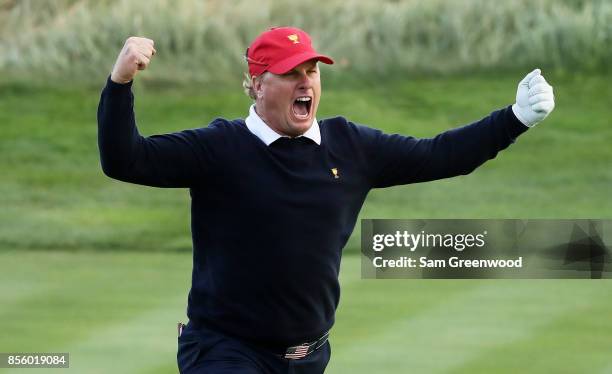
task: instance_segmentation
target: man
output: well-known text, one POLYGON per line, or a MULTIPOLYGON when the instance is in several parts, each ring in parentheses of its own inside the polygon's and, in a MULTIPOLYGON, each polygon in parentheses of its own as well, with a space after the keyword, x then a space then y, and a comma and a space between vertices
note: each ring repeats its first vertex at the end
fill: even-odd
POLYGON ((189 323, 179 338, 178 362, 181 373, 323 373, 330 357, 330 347, 327 337, 339 299, 338 275, 341 252, 354 227, 358 213, 370 189, 432 180, 467 174, 508 146, 522 133, 546 117, 554 107, 553 89, 535 69, 519 83, 516 103, 467 126, 448 131, 428 140, 386 134, 339 117, 317 121, 316 114, 321 94, 318 61, 332 65, 332 59, 315 51, 307 34, 300 29, 284 27, 271 29, 259 35, 246 51, 250 77, 246 87, 255 102, 245 120, 215 119, 208 127, 145 138, 139 135, 135 124, 131 83, 138 70, 145 70, 155 53, 153 41, 145 38, 129 38, 121 51, 101 96, 98 112, 99 140, 102 168, 107 176, 124 181, 152 186, 189 188, 192 199, 193 271, 188 306, 189 323))

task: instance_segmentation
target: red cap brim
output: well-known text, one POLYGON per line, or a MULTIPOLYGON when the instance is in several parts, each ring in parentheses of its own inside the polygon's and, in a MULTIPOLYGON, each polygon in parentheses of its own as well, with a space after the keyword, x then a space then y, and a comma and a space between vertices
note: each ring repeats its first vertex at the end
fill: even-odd
POLYGON ((270 66, 265 70, 269 71, 275 74, 284 74, 290 71, 290 70, 303 63, 310 60, 315 59, 322 62, 326 64, 333 64, 334 62, 330 57, 312 52, 313 51, 309 51, 299 54, 293 55, 270 66))

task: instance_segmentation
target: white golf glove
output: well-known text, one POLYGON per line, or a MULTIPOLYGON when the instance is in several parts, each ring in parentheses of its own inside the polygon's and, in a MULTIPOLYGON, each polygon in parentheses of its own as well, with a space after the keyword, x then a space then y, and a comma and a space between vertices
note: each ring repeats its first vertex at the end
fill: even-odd
POLYGON ((516 103, 511 107, 515 115, 525 126, 532 127, 547 117, 554 108, 555 104, 554 102, 553 87, 549 85, 541 74, 540 69, 535 69, 524 77, 518 85, 516 97, 516 103))

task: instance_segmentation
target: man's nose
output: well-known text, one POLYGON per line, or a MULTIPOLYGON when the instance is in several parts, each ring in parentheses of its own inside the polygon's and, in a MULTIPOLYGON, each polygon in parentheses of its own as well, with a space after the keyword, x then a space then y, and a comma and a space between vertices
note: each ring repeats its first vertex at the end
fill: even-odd
POLYGON ((301 89, 306 89, 311 88, 312 84, 312 80, 306 72, 302 72, 299 76, 299 84, 298 88, 301 89))

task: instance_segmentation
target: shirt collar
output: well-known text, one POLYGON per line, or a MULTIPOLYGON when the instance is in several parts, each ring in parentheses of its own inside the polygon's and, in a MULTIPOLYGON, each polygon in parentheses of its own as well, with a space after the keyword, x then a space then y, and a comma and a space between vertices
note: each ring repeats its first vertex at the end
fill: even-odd
MULTIPOLYGON (((258 115, 255 110, 255 105, 251 105, 249 112, 249 116, 244 120, 248 129, 268 146, 280 137, 283 137, 270 128, 258 115)), ((321 136, 319 127, 315 117, 310 128, 302 135, 298 136, 299 137, 303 136, 309 138, 319 145, 321 144, 321 136)))

